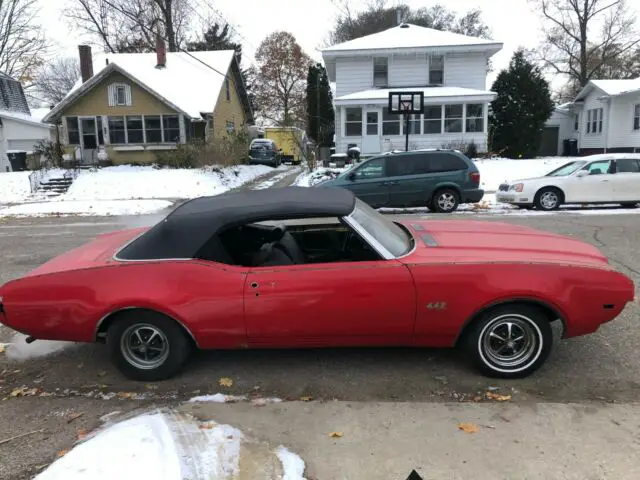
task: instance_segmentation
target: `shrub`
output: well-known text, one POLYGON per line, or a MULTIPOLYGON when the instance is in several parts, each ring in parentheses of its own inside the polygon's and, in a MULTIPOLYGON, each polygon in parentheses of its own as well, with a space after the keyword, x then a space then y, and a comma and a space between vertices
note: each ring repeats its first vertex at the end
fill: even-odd
POLYGON ((227 137, 206 141, 202 139, 192 140, 185 144, 179 144, 176 150, 161 152, 157 155, 157 165, 170 168, 199 168, 207 166, 231 166, 240 164, 245 162, 248 155, 249 144, 248 137, 242 133, 240 134, 231 134, 227 137))
POLYGON ((476 145, 474 141, 471 141, 470 143, 466 145, 466 147, 464 151, 464 154, 468 157, 472 159, 477 157, 478 153, 477 145, 476 145))
POLYGON ((62 156, 64 152, 61 145, 59 143, 44 139, 37 142, 34 146, 33 153, 39 156, 44 156, 47 162, 53 166, 60 166, 62 163, 62 156))

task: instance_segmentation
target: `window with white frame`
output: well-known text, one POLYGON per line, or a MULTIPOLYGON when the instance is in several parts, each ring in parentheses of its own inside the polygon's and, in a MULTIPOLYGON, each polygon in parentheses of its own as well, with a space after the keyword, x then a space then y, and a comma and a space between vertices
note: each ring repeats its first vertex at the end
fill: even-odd
POLYGON ((232 121, 227 121, 226 124, 226 129, 227 133, 231 134, 232 133, 235 131, 235 123, 232 121))
POLYGON ((68 143, 70 145, 80 145, 80 139, 79 124, 78 117, 67 117, 66 120, 67 131, 68 143))
POLYGON ((345 136, 362 136, 362 108, 346 108, 345 131, 345 136))
POLYGON ((602 132, 603 124, 603 108, 597 108, 593 109, 589 109, 587 112, 586 134, 598 134, 602 132))
POLYGON ((477 132, 481 133, 484 132, 484 104, 466 104, 466 132, 477 132))
POLYGON ((388 57, 375 57, 373 61, 373 81, 374 87, 384 87, 388 86, 388 57))
POLYGON ((442 134, 442 105, 425 105, 424 112, 424 134, 442 134))
POLYGON ((382 123, 382 134, 385 136, 400 135, 400 129, 401 119, 400 115, 392 114, 389 113, 388 107, 383 108, 382 123))
POLYGON ((574 131, 577 132, 579 131, 579 114, 575 113, 577 114, 574 114, 574 131))
POLYGON ((108 120, 109 136, 110 144, 114 145, 135 144, 174 143, 178 143, 180 139, 180 124, 178 115, 160 115, 138 116, 109 116, 108 120))
POLYGON ((412 134, 421 134, 421 115, 419 114, 413 114, 409 116, 408 125, 409 133, 412 134))
POLYGON ((108 102, 110 107, 119 106, 132 106, 132 97, 131 88, 129 85, 121 83, 115 83, 108 86, 108 102))
POLYGON ((444 85, 444 55, 434 55, 429 57, 429 85, 444 85))
POLYGON ((636 132, 640 130, 640 104, 636 104, 634 108, 633 128, 636 132))
POLYGON ((445 132, 450 133, 461 133, 463 130, 463 104, 454 104, 452 105, 445 105, 445 132))

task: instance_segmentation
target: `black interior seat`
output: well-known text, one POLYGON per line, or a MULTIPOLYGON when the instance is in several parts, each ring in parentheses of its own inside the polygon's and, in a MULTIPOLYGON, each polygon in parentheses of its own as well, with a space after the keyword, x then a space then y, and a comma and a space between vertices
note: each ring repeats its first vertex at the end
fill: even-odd
POLYGON ((304 264, 308 262, 307 257, 299 246, 294 237, 287 231, 278 242, 276 242, 275 246, 280 249, 284 251, 291 259, 295 264, 304 264))

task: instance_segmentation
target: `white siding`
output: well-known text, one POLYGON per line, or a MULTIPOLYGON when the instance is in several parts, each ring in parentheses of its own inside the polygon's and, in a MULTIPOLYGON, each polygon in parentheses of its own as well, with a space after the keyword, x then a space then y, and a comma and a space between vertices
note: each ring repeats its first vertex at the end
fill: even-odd
POLYGON ((628 95, 614 98, 613 101, 611 113, 612 120, 610 125, 609 142, 609 148, 635 148, 640 150, 640 130, 633 131, 633 123, 634 109, 636 104, 640 104, 640 94, 628 95))
POLYGON ((7 150, 17 149, 29 151, 33 151, 33 146, 41 140, 47 139, 54 140, 54 132, 53 127, 43 124, 42 125, 25 123, 6 117, 2 118, 3 125, 0 137, 0 171, 6 171, 6 167, 10 165, 6 154, 7 150))
POLYGON ((394 55, 389 62, 389 85, 392 87, 399 87, 424 86, 428 84, 428 78, 429 74, 428 65, 428 61, 425 54, 411 54, 409 55, 394 55))
POLYGON ((444 80, 446 86, 452 86, 482 90, 486 90, 487 64, 487 58, 485 54, 481 53, 470 53, 466 54, 449 54, 445 55, 444 80))
POLYGON ((372 88, 373 78, 373 62, 372 58, 357 58, 338 58, 336 64, 336 96, 338 97, 361 91, 367 90, 372 88))
POLYGON ((605 137, 608 127, 608 105, 598 100, 598 98, 604 95, 600 90, 594 89, 589 93, 585 99, 580 121, 580 136, 581 140, 579 145, 580 149, 605 149, 605 137), (591 109, 596 109, 601 107, 603 110, 603 124, 602 133, 587 133, 588 111, 591 109))
POLYGON ((558 148, 558 155, 562 155, 563 151, 563 140, 568 139, 578 139, 579 133, 575 129, 575 120, 574 113, 570 111, 565 111, 555 110, 550 118, 546 123, 546 126, 555 126, 559 127, 558 148))

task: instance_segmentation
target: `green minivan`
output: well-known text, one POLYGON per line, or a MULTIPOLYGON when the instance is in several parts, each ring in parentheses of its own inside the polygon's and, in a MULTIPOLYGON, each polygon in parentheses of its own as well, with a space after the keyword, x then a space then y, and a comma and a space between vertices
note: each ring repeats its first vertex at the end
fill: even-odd
POLYGON ((481 201, 485 191, 480 188, 480 174, 473 161, 457 150, 418 150, 406 152, 390 153, 377 156, 356 165, 333 179, 314 185, 314 187, 339 187, 349 189, 359 198, 375 208, 390 207, 394 208, 426 207, 435 212, 448 213, 455 211, 461 203, 475 203, 481 201))

